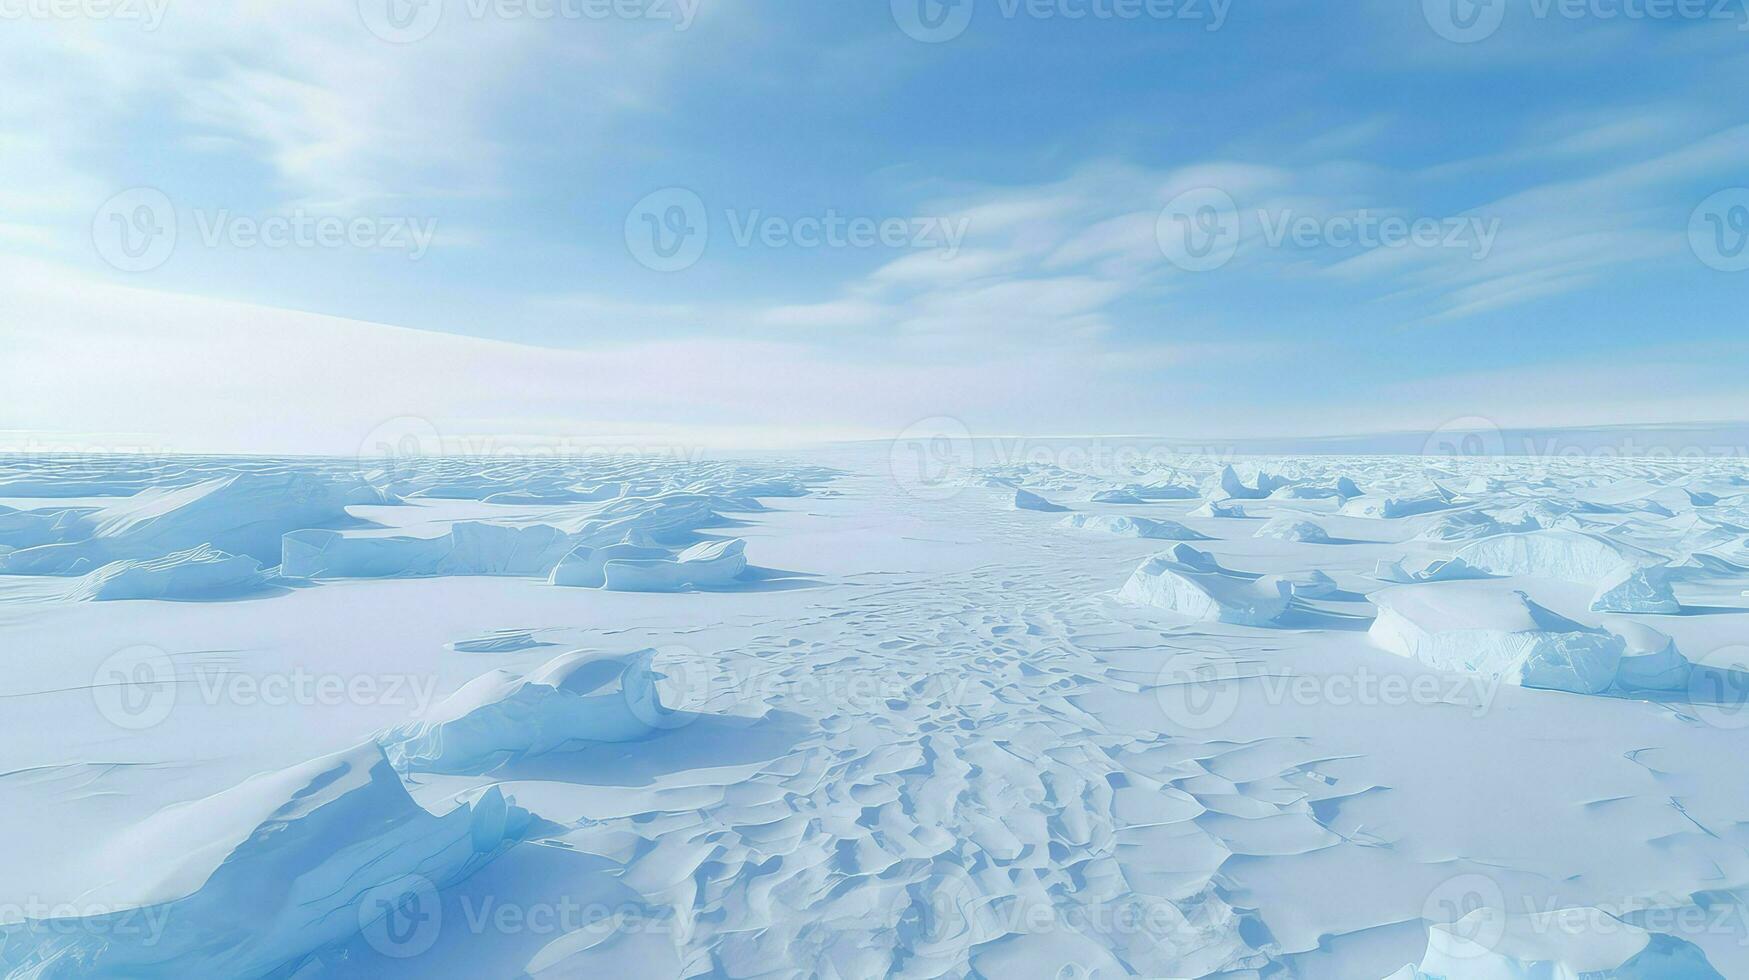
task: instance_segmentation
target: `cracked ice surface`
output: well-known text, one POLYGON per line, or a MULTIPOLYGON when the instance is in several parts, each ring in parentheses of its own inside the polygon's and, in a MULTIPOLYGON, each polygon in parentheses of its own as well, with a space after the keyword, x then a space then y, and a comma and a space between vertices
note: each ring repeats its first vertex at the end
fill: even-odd
POLYGON ((977 458, 919 486, 878 445, 744 459, 11 459, 0 461, 0 634, 8 725, 0 788, 0 974, 21 977, 867 976, 1749 977, 1749 780, 1740 775, 1749 732, 1749 477, 1728 461, 1430 460, 1403 457, 1153 458, 1101 468, 977 458))

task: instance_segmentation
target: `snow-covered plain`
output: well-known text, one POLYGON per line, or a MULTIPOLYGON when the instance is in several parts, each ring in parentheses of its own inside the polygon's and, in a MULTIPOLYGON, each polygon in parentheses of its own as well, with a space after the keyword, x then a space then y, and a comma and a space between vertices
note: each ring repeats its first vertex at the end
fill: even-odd
POLYGON ((0 705, 0 972, 9 977, 919 977, 1694 978, 1749 974, 1749 473, 1730 461, 1356 456, 1130 458, 1098 467, 1050 450, 1006 462, 861 445, 746 457, 332 459, 19 457, 0 459, 0 705))

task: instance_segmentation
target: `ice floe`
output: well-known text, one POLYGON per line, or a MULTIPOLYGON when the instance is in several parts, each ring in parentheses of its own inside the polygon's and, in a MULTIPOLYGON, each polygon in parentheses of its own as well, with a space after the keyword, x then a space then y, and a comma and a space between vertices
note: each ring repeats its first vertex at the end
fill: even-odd
POLYGON ((1071 529, 1094 531, 1126 537, 1188 541, 1209 540, 1207 536, 1174 521, 1122 516, 1083 514, 1072 514, 1060 521, 1059 526, 1071 529))
POLYGON ((150 559, 207 545, 228 554, 246 556, 268 566, 279 563, 281 535, 297 529, 357 524, 345 511, 346 490, 338 483, 296 472, 276 473, 241 473, 170 489, 149 488, 79 516, 59 541, 22 548, 0 558, 0 574, 79 575, 115 561, 150 559))
POLYGON ((1673 569, 1662 567, 1639 567, 1632 564, 1623 564, 1604 578, 1590 604, 1591 611, 1652 614, 1676 614, 1682 610, 1672 588, 1673 569))
POLYGON ((1191 516, 1214 518, 1245 519, 1248 515, 1242 505, 1214 499, 1206 501, 1199 507, 1191 511, 1191 516))
POLYGON ((626 742, 646 738, 673 722, 673 713, 659 700, 653 663, 656 651, 648 649, 622 654, 581 650, 564 654, 525 674, 501 669, 481 675, 432 708, 427 717, 380 735, 378 740, 392 765, 402 772, 482 773, 511 760, 579 746, 588 742, 626 742))
POLYGON ((1331 538, 1322 527, 1311 521, 1284 515, 1269 520, 1256 531, 1255 537, 1302 543, 1325 544, 1331 543, 1331 538))
POLYGON ((81 919, 30 920, 1 928, 0 960, 14 977, 113 976, 156 978, 289 976, 308 954, 356 934, 386 913, 372 902, 414 886, 441 888, 467 877, 519 840, 531 817, 493 788, 438 815, 414 802, 379 747, 368 744, 253 778, 208 798, 162 810, 85 859, 103 881, 74 904, 107 911, 81 919))
POLYGON ((610 591, 648 592, 676 592, 694 589, 727 588, 746 572, 745 542, 739 539, 704 542, 691 546, 672 558, 616 558, 606 561, 602 567, 604 580, 602 587, 610 591))
POLYGON ((1455 583, 1390 587, 1369 596, 1379 611, 1368 633, 1380 648, 1440 670, 1467 672, 1512 684, 1590 694, 1607 690, 1614 681, 1625 646, 1623 639, 1605 630, 1576 623, 1533 602, 1523 592, 1499 590, 1486 583, 1455 583))
POLYGON ((1689 688, 1692 666, 1678 650, 1672 638, 1646 625, 1627 619, 1610 619, 1605 625, 1624 639, 1625 648, 1617 672, 1617 686, 1626 691, 1683 691, 1689 688))
POLYGON ((1196 620, 1255 626, 1270 625, 1286 611, 1293 592, 1290 584, 1282 578, 1250 576, 1223 568, 1207 553, 1183 544, 1144 560, 1117 594, 1120 601, 1157 608, 1196 620))
POLYGON ((1012 509, 1019 510, 1049 512, 1061 512, 1068 509, 1052 502, 1033 492, 1023 489, 1016 489, 1011 502, 1012 509))
POLYGON ((1662 557, 1645 549, 1593 533, 1561 529, 1551 529, 1524 533, 1503 534, 1473 542, 1460 549, 1455 555, 1473 567, 1496 575, 1537 577, 1591 584, 1604 580, 1623 564, 1651 565, 1664 563, 1662 557))
POLYGON ((77 579, 65 593, 68 599, 95 601, 141 599, 208 601, 250 596, 268 589, 273 578, 262 570, 259 562, 247 556, 227 554, 208 545, 202 546, 152 559, 123 560, 110 563, 77 579))

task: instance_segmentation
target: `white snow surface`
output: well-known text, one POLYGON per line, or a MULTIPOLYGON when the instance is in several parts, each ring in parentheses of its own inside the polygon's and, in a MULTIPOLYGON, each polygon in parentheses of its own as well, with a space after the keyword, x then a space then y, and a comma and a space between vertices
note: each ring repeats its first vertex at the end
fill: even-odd
POLYGON ((1700 978, 1749 976, 1749 649, 1749 477, 1733 459, 1302 457, 1216 459, 1047 442, 1023 451, 980 446, 928 460, 949 470, 917 481, 885 443, 774 454, 356 459, 0 456, 0 631, 7 738, 0 745, 0 973, 3 977, 863 977, 1700 978))

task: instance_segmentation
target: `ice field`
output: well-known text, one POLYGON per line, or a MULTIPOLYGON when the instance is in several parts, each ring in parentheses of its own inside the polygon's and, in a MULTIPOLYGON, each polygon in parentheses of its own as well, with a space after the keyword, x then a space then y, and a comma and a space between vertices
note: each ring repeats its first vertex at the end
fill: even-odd
POLYGON ((1057 446, 999 459, 965 446, 866 444, 753 456, 545 458, 0 457, 0 699, 7 717, 0 772, 0 970, 6 977, 868 977, 1692 978, 1749 977, 1749 473, 1727 460, 1390 456, 1092 457, 1057 446))

